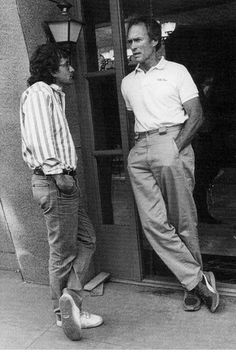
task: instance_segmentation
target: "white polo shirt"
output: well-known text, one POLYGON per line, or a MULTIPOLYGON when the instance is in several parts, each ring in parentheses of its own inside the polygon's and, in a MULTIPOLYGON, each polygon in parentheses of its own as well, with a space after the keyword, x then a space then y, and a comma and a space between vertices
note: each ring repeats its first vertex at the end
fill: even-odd
POLYGON ((127 109, 134 112, 135 118, 135 132, 141 132, 156 129, 162 126, 171 126, 183 123, 188 119, 188 116, 183 108, 183 103, 198 96, 198 90, 189 72, 183 65, 169 61, 162 57, 158 64, 145 73, 138 65, 135 70, 128 75, 122 80, 121 89, 126 105, 127 109))

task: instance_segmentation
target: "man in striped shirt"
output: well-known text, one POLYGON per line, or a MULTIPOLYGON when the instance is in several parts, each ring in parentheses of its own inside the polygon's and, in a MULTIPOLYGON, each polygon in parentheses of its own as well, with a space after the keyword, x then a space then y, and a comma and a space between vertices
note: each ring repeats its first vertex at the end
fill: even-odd
POLYGON ((81 336, 81 328, 87 328, 101 325, 103 321, 101 316, 81 311, 82 297, 81 293, 90 261, 95 249, 95 236, 94 229, 81 203, 81 196, 76 176, 77 157, 75 148, 65 115, 65 95, 62 91, 62 87, 73 83, 73 76, 74 70, 69 61, 69 53, 55 44, 50 43, 39 46, 34 53, 30 61, 30 71, 31 75, 28 81, 29 88, 22 94, 20 105, 20 118, 22 138, 22 149, 23 159, 33 171, 32 182, 33 195, 43 212, 48 232, 48 239, 50 251, 49 264, 49 276, 52 301, 57 320, 57 325, 62 327, 66 335, 72 340, 79 340, 81 336))

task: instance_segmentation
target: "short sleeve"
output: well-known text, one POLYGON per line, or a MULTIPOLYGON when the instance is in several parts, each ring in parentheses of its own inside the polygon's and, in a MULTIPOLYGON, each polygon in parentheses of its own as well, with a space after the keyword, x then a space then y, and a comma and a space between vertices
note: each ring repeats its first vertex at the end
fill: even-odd
POLYGON ((125 84, 124 79, 121 84, 121 89, 122 95, 124 99, 127 110, 131 111, 133 110, 130 104, 128 97, 126 93, 125 86, 125 84))

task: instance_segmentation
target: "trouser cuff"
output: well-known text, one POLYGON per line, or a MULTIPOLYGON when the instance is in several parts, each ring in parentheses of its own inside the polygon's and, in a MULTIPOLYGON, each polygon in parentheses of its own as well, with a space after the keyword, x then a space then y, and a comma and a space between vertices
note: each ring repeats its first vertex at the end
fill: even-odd
POLYGON ((195 278, 192 282, 185 286, 186 290, 189 291, 193 290, 198 284, 202 279, 203 275, 203 273, 204 272, 200 271, 196 279, 195 278))

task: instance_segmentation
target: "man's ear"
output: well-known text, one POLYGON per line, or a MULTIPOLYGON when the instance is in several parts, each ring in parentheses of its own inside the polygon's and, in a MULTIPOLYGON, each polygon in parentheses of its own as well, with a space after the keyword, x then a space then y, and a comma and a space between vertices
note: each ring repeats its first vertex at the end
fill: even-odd
POLYGON ((157 40, 152 40, 152 45, 153 47, 158 45, 159 41, 157 40))

